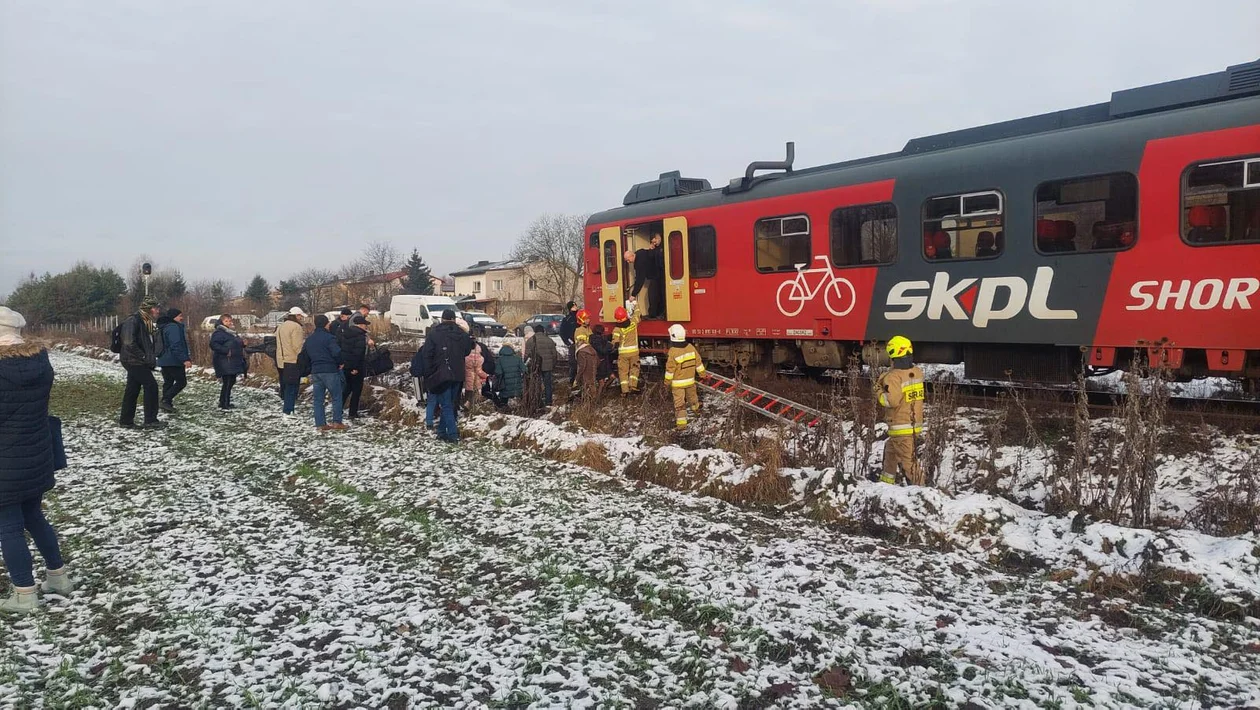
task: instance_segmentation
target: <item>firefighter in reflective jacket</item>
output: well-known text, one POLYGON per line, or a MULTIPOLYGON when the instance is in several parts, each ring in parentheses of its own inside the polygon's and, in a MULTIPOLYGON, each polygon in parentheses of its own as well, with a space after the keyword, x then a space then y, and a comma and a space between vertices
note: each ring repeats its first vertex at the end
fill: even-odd
POLYGON ((688 409, 694 414, 701 410, 697 392, 696 377, 705 373, 705 368, 699 354, 694 346, 687 341, 684 326, 675 323, 668 330, 672 348, 667 352, 665 381, 669 383, 672 390, 677 430, 686 428, 688 409))
POLYGON ((637 309, 635 300, 632 298, 626 302, 629 309, 620 307, 615 310, 614 315, 616 324, 613 330, 612 343, 618 348, 617 367, 622 395, 639 392, 639 384, 640 366, 638 328, 641 316, 637 309))
POLYGON ((902 336, 894 336, 885 346, 894 368, 880 376, 876 385, 878 403, 884 408, 889 437, 886 443, 881 481, 887 483, 895 483, 899 465, 904 476, 914 485, 924 485, 923 474, 915 456, 915 447, 919 436, 923 431, 924 389, 924 373, 913 362, 911 341, 902 336))

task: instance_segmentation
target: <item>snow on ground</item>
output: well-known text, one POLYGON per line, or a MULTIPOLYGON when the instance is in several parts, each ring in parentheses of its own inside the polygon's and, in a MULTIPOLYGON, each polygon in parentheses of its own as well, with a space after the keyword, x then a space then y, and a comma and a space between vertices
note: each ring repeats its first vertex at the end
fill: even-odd
POLYGON ((1044 577, 998 571, 963 553, 943 553, 835 532, 794 515, 768 516, 479 442, 453 447, 427 438, 423 431, 367 423, 344 435, 317 437, 304 406, 297 421, 279 417, 275 391, 238 388, 236 413, 215 411, 213 383, 193 381, 169 430, 148 435, 113 427, 122 371, 113 364, 58 353, 55 412, 65 417, 70 463, 48 505, 84 586, 69 599, 50 598, 47 610, 26 619, 0 621, 0 702, 21 707, 257 706, 262 707, 526 707, 794 707, 943 704, 976 707, 1242 706, 1260 704, 1260 620, 1229 622, 1091 595, 1044 577))

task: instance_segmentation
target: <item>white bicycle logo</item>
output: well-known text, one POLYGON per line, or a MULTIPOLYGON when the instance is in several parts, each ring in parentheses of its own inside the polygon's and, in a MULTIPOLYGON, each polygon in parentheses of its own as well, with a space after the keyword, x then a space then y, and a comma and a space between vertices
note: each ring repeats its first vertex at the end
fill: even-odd
POLYGON ((843 317, 852 311, 856 302, 856 292, 851 282, 844 278, 833 274, 829 259, 825 254, 813 258, 823 262, 823 267, 806 270, 804 263, 796 264, 797 273, 794 279, 782 283, 777 290, 776 299, 778 308, 784 315, 790 317, 798 315, 803 309, 806 302, 814 299, 825 285, 824 302, 827 308, 834 316, 843 317), (806 274, 826 274, 811 287, 806 274))

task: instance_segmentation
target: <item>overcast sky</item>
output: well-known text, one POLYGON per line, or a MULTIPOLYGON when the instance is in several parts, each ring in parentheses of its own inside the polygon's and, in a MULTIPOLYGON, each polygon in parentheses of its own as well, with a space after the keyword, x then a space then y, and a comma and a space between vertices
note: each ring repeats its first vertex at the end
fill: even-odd
POLYGON ((27 273, 64 270, 80 259, 125 268, 144 250, 161 266, 178 266, 190 281, 226 276, 241 289, 256 270, 273 282, 308 266, 336 267, 350 259, 357 244, 379 239, 419 250, 438 274, 505 254, 532 218, 543 212, 590 212, 618 205, 630 185, 673 169, 723 185, 753 159, 780 159, 785 140, 796 140, 799 167, 898 149, 911 137, 1107 100, 1114 90, 1215 71, 1260 57, 1260 1, 1100 0, 1047 2, 642 0, 630 4, 575 0, 363 0, 0 0, 0 295, 27 273))

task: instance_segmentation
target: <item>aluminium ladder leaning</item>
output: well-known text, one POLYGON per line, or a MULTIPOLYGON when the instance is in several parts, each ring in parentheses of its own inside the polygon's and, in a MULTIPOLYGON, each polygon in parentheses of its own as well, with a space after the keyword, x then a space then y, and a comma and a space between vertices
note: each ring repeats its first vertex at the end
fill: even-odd
POLYGON ((714 373, 709 370, 697 378, 697 384, 707 390, 732 397, 740 405, 774 419, 814 427, 830 416, 821 411, 789 400, 780 396, 714 373))

